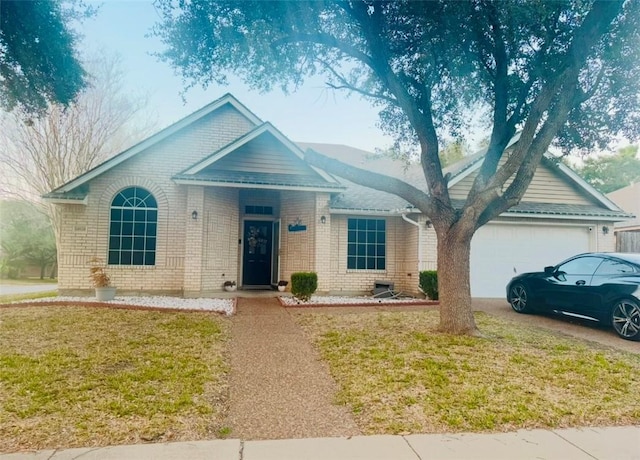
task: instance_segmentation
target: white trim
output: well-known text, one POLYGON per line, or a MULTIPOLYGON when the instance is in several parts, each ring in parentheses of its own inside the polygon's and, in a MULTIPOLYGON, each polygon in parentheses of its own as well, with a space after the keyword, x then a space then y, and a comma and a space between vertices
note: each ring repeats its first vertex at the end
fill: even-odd
MULTIPOLYGON (((564 173, 578 185, 586 191, 593 197, 609 209, 613 211, 623 211, 604 195, 599 192, 582 178, 577 174, 570 168, 562 163, 557 163, 559 169, 564 173)), ((549 159, 554 159, 549 153, 544 155, 549 159)))
POLYGON ((485 157, 483 156, 476 160, 476 162, 472 164, 458 174, 452 179, 447 183, 447 188, 451 188, 468 176, 471 173, 479 169, 483 163, 485 157))
MULTIPOLYGON (((285 136, 270 123, 266 122, 260 126, 224 147, 215 154, 197 163, 181 174, 197 174, 207 167, 221 159, 230 153, 252 141, 267 132, 271 134, 297 157, 304 162, 304 151, 285 136)), ((333 183, 338 183, 330 174, 305 162, 305 164, 327 181, 333 183)))
POLYGON ((145 150, 173 135, 177 132, 227 104, 232 106, 246 118, 255 125, 257 125, 263 122, 231 94, 226 94, 225 96, 205 106, 175 123, 165 128, 158 132, 101 164, 84 174, 79 176, 54 191, 67 192, 91 180, 145 150))
POLYGON ((592 226, 586 223, 577 223, 555 222, 529 222, 507 221, 503 221, 497 220, 495 221, 491 221, 479 228, 482 228, 489 225, 516 225, 520 226, 524 225, 529 226, 557 227, 581 227, 587 229, 592 226))
POLYGON ((418 272, 420 271, 420 267, 422 267, 423 261, 423 256, 422 252, 423 248, 423 228, 420 224, 419 221, 415 221, 408 218, 406 213, 401 214, 402 219, 412 225, 416 226, 418 231, 418 272))
POLYGON ((81 200, 68 198, 56 197, 43 197, 43 201, 48 203, 57 204, 73 204, 84 205, 84 206, 88 205, 88 196, 86 196, 81 200))
MULTIPOLYGON (((614 222, 624 221, 622 218, 613 216, 591 216, 573 215, 569 216, 560 214, 542 214, 536 213, 512 212, 506 211, 498 216, 497 218, 503 217, 532 218, 548 219, 571 220, 599 221, 614 222)), ((368 210, 346 209, 336 209, 330 208, 330 214, 344 215, 348 214, 361 215, 384 216, 395 216, 399 217, 403 214, 423 214, 416 208, 412 208, 412 211, 408 213, 395 210, 368 210)), ((508 224, 514 222, 503 222, 508 224)), ((494 220, 489 223, 494 223, 494 220)))
MULTIPOLYGON (((622 211, 618 206, 593 187, 566 165, 560 162, 556 163, 557 158, 548 152, 545 152, 544 157, 548 160, 554 161, 559 170, 569 179, 610 210, 615 211, 622 211)), ((454 186, 473 172, 479 170, 484 161, 486 153, 485 148, 485 153, 475 162, 455 176, 448 184, 448 189, 454 186)), ((521 135, 520 131, 512 137, 505 149, 505 151, 519 141, 521 135)))
POLYGON ((506 212, 501 214, 497 217, 518 217, 549 219, 574 220, 597 221, 616 222, 625 220, 619 217, 609 216, 595 216, 573 215, 570 216, 557 214, 549 214, 527 213, 522 213, 510 212, 506 212))
POLYGON ((325 187, 302 186, 286 185, 259 184, 227 182, 220 182, 201 180, 178 179, 174 179, 174 182, 181 185, 195 185, 217 187, 252 189, 286 190, 303 191, 310 191, 331 193, 341 191, 342 189, 329 188, 325 187))

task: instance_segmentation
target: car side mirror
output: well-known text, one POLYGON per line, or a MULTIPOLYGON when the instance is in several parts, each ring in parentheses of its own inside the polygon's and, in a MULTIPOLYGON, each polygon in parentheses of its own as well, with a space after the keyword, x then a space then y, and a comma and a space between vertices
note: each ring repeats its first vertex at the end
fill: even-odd
POLYGON ((555 271, 555 267, 553 266, 546 266, 545 268, 544 266, 544 271, 545 275, 553 275, 555 271))

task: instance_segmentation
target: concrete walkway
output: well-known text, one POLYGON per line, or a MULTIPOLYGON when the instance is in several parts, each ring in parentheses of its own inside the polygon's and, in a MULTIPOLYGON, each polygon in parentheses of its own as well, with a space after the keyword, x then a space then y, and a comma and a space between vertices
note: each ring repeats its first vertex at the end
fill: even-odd
POLYGON ((38 452, 0 455, 0 460, 137 460, 142 459, 165 460, 394 460, 470 459, 505 460, 533 459, 562 460, 640 460, 640 426, 631 427, 546 430, 522 430, 514 433, 492 434, 424 435, 394 436, 359 436, 353 437, 258 441, 223 440, 73 449, 59 451, 45 450, 38 452))
POLYGON ((276 299, 239 298, 237 312, 232 321, 230 351, 231 368, 230 381, 230 410, 225 425, 231 428, 231 435, 245 440, 294 438, 309 438, 358 435, 359 431, 348 410, 333 404, 333 398, 337 389, 328 369, 301 330, 293 321, 286 309, 282 308, 276 299))

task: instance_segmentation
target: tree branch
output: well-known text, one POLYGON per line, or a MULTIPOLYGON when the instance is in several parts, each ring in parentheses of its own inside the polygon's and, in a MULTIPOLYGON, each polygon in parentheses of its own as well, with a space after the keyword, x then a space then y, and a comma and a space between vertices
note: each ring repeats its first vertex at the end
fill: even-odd
POLYGON ((415 206, 429 217, 436 215, 436 205, 425 192, 399 179, 370 171, 353 166, 319 153, 311 149, 307 149, 305 153, 305 161, 328 172, 339 176, 354 183, 370 188, 399 196, 415 206))

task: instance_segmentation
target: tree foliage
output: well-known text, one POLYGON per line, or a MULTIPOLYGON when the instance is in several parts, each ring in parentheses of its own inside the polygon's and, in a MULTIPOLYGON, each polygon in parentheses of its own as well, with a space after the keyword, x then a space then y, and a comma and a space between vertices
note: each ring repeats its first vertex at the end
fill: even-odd
POLYGON ((629 185, 640 181, 640 161, 637 156, 638 152, 638 146, 634 145, 619 149, 615 154, 604 155, 587 158, 582 166, 576 168, 577 172, 590 184, 603 193, 609 193, 629 185))
POLYGON ((469 282, 470 244, 474 231, 520 201, 544 153, 553 142, 566 151, 576 147, 606 146, 615 135, 638 136, 640 128, 638 108, 640 89, 639 2, 635 0, 542 2, 531 0, 504 2, 487 0, 379 1, 252 1, 234 2, 199 0, 176 3, 170 0, 157 0, 162 19, 155 32, 168 46, 160 57, 181 71, 187 83, 224 83, 229 72, 237 74, 256 89, 268 90, 277 84, 289 90, 302 84, 307 75, 324 74, 331 88, 359 93, 380 108, 381 129, 394 134, 398 143, 417 147, 428 190, 422 190, 396 179, 351 167, 309 150, 306 161, 356 183, 401 196, 430 218, 438 236, 438 270, 440 290, 441 329, 458 334, 476 331, 471 309, 469 282), (486 156, 462 208, 451 200, 439 153, 443 139, 463 134, 477 113, 485 115, 483 121, 490 134, 486 156), (507 146, 519 130, 519 141, 507 152, 507 146))
POLYGON ((47 216, 31 203, 24 201, 0 201, 0 246, 1 250, 0 263, 3 274, 13 277, 18 276, 23 269, 31 264, 40 268, 40 279, 44 278, 46 269, 56 264, 56 247, 53 229, 47 216))
POLYGON ((135 124, 136 118, 146 106, 145 98, 133 96, 124 92, 122 74, 119 57, 102 54, 95 59, 84 61, 91 73, 90 86, 82 92, 76 101, 65 107, 60 104, 51 104, 40 118, 32 119, 21 109, 0 116, 4 129, 0 133, 0 172, 3 176, 0 192, 4 195, 38 204, 43 212, 49 215, 57 238, 59 237, 60 220, 59 211, 56 206, 40 203, 40 197, 92 168, 141 138, 150 131, 152 122, 150 118, 143 124, 135 124))
POLYGON ((18 107, 31 114, 43 112, 50 103, 69 105, 86 85, 86 76, 75 50, 77 39, 69 24, 72 19, 91 14, 91 9, 76 9, 73 2, 67 2, 68 7, 64 8, 59 0, 1 0, 0 5, 0 107, 8 111, 18 107))

